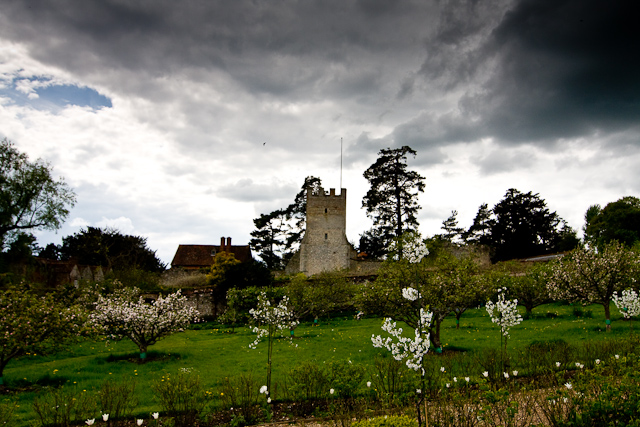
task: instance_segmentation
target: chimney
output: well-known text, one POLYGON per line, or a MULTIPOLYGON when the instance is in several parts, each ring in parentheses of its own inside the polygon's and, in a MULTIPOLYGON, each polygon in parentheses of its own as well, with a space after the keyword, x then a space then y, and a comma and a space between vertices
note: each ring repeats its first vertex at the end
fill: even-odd
POLYGON ((232 238, 231 237, 227 237, 227 247, 230 252, 232 238))
POLYGON ((225 250, 225 237, 221 237, 220 246, 220 252, 224 252, 225 250))

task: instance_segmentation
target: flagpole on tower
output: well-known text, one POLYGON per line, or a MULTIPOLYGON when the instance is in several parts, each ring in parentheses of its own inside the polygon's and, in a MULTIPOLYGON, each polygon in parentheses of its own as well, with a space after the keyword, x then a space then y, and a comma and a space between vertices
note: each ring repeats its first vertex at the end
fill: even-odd
POLYGON ((343 139, 341 136, 341 148, 340 167, 340 189, 342 189, 342 176, 343 158, 343 139))

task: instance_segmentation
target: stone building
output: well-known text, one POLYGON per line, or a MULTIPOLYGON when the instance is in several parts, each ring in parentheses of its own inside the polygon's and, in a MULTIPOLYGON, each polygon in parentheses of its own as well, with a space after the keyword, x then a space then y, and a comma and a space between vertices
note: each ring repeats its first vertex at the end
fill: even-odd
POLYGON ((357 252, 348 241, 346 235, 346 189, 342 188, 340 194, 335 194, 335 188, 326 193, 321 187, 316 193, 309 189, 307 193, 306 222, 306 229, 305 234, 301 242, 299 251, 291 258, 285 270, 286 275, 301 272, 309 276, 326 271, 345 270, 356 271, 356 264, 357 252))

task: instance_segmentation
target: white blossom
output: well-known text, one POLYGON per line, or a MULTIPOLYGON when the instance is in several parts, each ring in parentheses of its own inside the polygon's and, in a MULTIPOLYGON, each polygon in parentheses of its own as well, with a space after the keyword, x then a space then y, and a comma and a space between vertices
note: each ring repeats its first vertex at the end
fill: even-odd
POLYGON ((420 370, 424 376, 423 358, 428 353, 430 346, 429 333, 427 329, 431 322, 432 313, 426 311, 420 307, 420 319, 418 323, 420 326, 415 329, 415 335, 413 339, 402 336, 403 329, 396 327, 396 322, 393 322, 391 318, 386 318, 382 326, 383 330, 392 336, 383 339, 379 334, 378 336, 372 335, 372 342, 375 348, 386 348, 392 355, 398 361, 406 359, 406 367, 417 371, 420 370))
POLYGON ((159 296, 157 300, 147 304, 137 288, 124 288, 107 297, 99 295, 94 310, 91 314, 89 320, 90 324, 102 331, 112 339, 129 338, 138 346, 141 352, 146 352, 147 347, 154 344, 159 340, 173 333, 182 331, 188 326, 190 322, 198 320, 199 314, 197 310, 187 304, 187 298, 181 295, 180 290, 165 297, 159 296))
POLYGON ((256 308, 248 310, 257 324, 252 331, 257 334, 256 340, 248 346, 252 349, 255 349, 263 337, 269 336, 269 324, 281 332, 285 330, 289 330, 296 327, 299 323, 294 317, 293 313, 289 308, 289 300, 287 296, 283 297, 277 306, 272 306, 264 291, 258 297, 258 304, 256 308))
POLYGON ((486 378, 490 375, 489 374, 488 371, 485 371, 481 374, 486 378))
POLYGON ((522 316, 518 313, 517 306, 517 299, 511 300, 505 300, 504 294, 505 288, 499 290, 498 295, 498 300, 495 304, 491 301, 487 301, 486 305, 486 309, 492 321, 500 326, 502 335, 507 336, 509 335, 509 328, 522 322, 522 316))
POLYGON ((109 415, 110 414, 102 414, 103 421, 106 421, 104 422, 108 421, 109 415))
POLYGON ((88 419, 84 422, 89 426, 90 426, 94 424, 95 420, 96 419, 88 419))
POLYGON ((159 415, 159 412, 154 412, 153 414, 152 412, 152 416, 154 419, 158 419, 159 415))
POLYGON ((419 291, 411 287, 407 287, 402 289, 402 294, 404 298, 410 301, 415 301, 421 297, 419 291))
POLYGON ((564 384, 567 389, 572 389, 572 384, 568 382, 564 384))
POLYGON ((264 394, 268 392, 268 389, 266 385, 262 385, 264 386, 261 386, 260 390, 260 394, 264 394))
POLYGON ((613 294, 612 299, 614 303, 624 318, 629 319, 636 316, 640 315, 640 300, 638 294, 635 290, 631 289, 627 289, 622 291, 620 296, 616 293, 613 294))

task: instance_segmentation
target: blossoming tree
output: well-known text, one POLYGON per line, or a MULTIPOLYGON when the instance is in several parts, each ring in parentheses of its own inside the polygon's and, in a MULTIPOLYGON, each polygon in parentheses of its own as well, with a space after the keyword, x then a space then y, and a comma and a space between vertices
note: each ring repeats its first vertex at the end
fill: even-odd
POLYGON ((425 379, 424 358, 427 354, 430 347, 429 328, 432 318, 432 314, 422 307, 421 294, 414 288, 409 287, 402 289, 403 298, 417 311, 417 326, 414 331, 414 337, 410 338, 402 335, 404 330, 396 326, 396 322, 389 318, 385 318, 382 329, 390 335, 384 339, 379 335, 378 336, 372 335, 372 343, 375 348, 386 348, 396 360, 401 361, 407 359, 405 363, 408 368, 413 370, 419 372, 421 379, 421 388, 416 394, 416 406, 418 417, 418 422, 421 427, 422 423, 422 418, 421 411, 423 399, 423 395, 420 390, 426 390, 425 383, 425 379))
POLYGON ((41 353, 53 350, 80 335, 84 329, 86 316, 80 306, 67 306, 57 300, 53 294, 39 296, 27 290, 21 289, 10 289, 0 293, 0 389, 3 385, 3 371, 9 361, 15 357, 29 353, 41 353))
POLYGON ((257 334, 256 340, 248 346, 252 349, 256 349, 262 338, 267 337, 268 341, 267 370, 267 390, 271 390, 271 378, 272 354, 274 335, 278 332, 282 333, 286 330, 293 330, 299 323, 295 318, 293 313, 289 306, 289 299, 285 295, 277 306, 272 306, 264 291, 258 296, 258 306, 248 312, 252 315, 255 325, 252 331, 257 334))
POLYGON ((508 337, 510 328, 517 325, 522 322, 522 317, 518 312, 517 306, 518 300, 506 300, 504 294, 506 290, 505 288, 498 289, 498 302, 486 301, 486 309, 493 323, 495 323, 500 326, 501 340, 502 366, 504 371, 504 364, 508 337))
POLYGON ((557 299, 565 299, 571 301, 579 301, 585 304, 597 303, 603 306, 605 314, 606 329, 610 331, 610 304, 615 293, 633 286, 640 272, 640 258, 638 254, 616 242, 604 246, 600 252, 593 249, 577 249, 559 260, 554 266, 548 282, 548 286, 552 296, 557 299))
POLYGON ((417 311, 408 306, 401 292, 406 288, 414 288, 419 291, 424 306, 428 305, 432 316, 432 321, 428 326, 432 348, 438 353, 443 349, 440 334, 441 324, 450 313, 455 312, 457 322, 467 308, 476 306, 483 300, 489 286, 487 282, 482 280, 474 254, 470 253, 459 258, 453 254, 446 248, 441 248, 442 244, 435 241, 430 242, 434 247, 434 252, 430 254, 425 242, 418 233, 407 233, 392 245, 389 256, 379 271, 377 279, 372 283, 365 285, 363 294, 359 297, 359 305, 364 312, 390 317, 398 321, 403 321, 413 328, 418 326, 419 315, 417 311))
POLYGON ((126 338, 130 339, 139 347, 141 360, 146 359, 147 348, 163 338, 176 332, 183 331, 191 322, 199 320, 199 314, 197 310, 187 304, 187 298, 181 294, 180 290, 165 297, 160 296, 157 300, 147 304, 137 288, 124 288, 107 297, 100 296, 95 304, 95 311, 90 314, 90 322, 97 327, 106 335, 115 340, 126 338))
POLYGON ((631 289, 627 289, 622 291, 620 295, 616 294, 613 295, 613 301, 625 319, 629 319, 630 323, 630 329, 632 328, 631 319, 636 316, 640 315, 640 299, 638 294, 635 290, 631 289))

